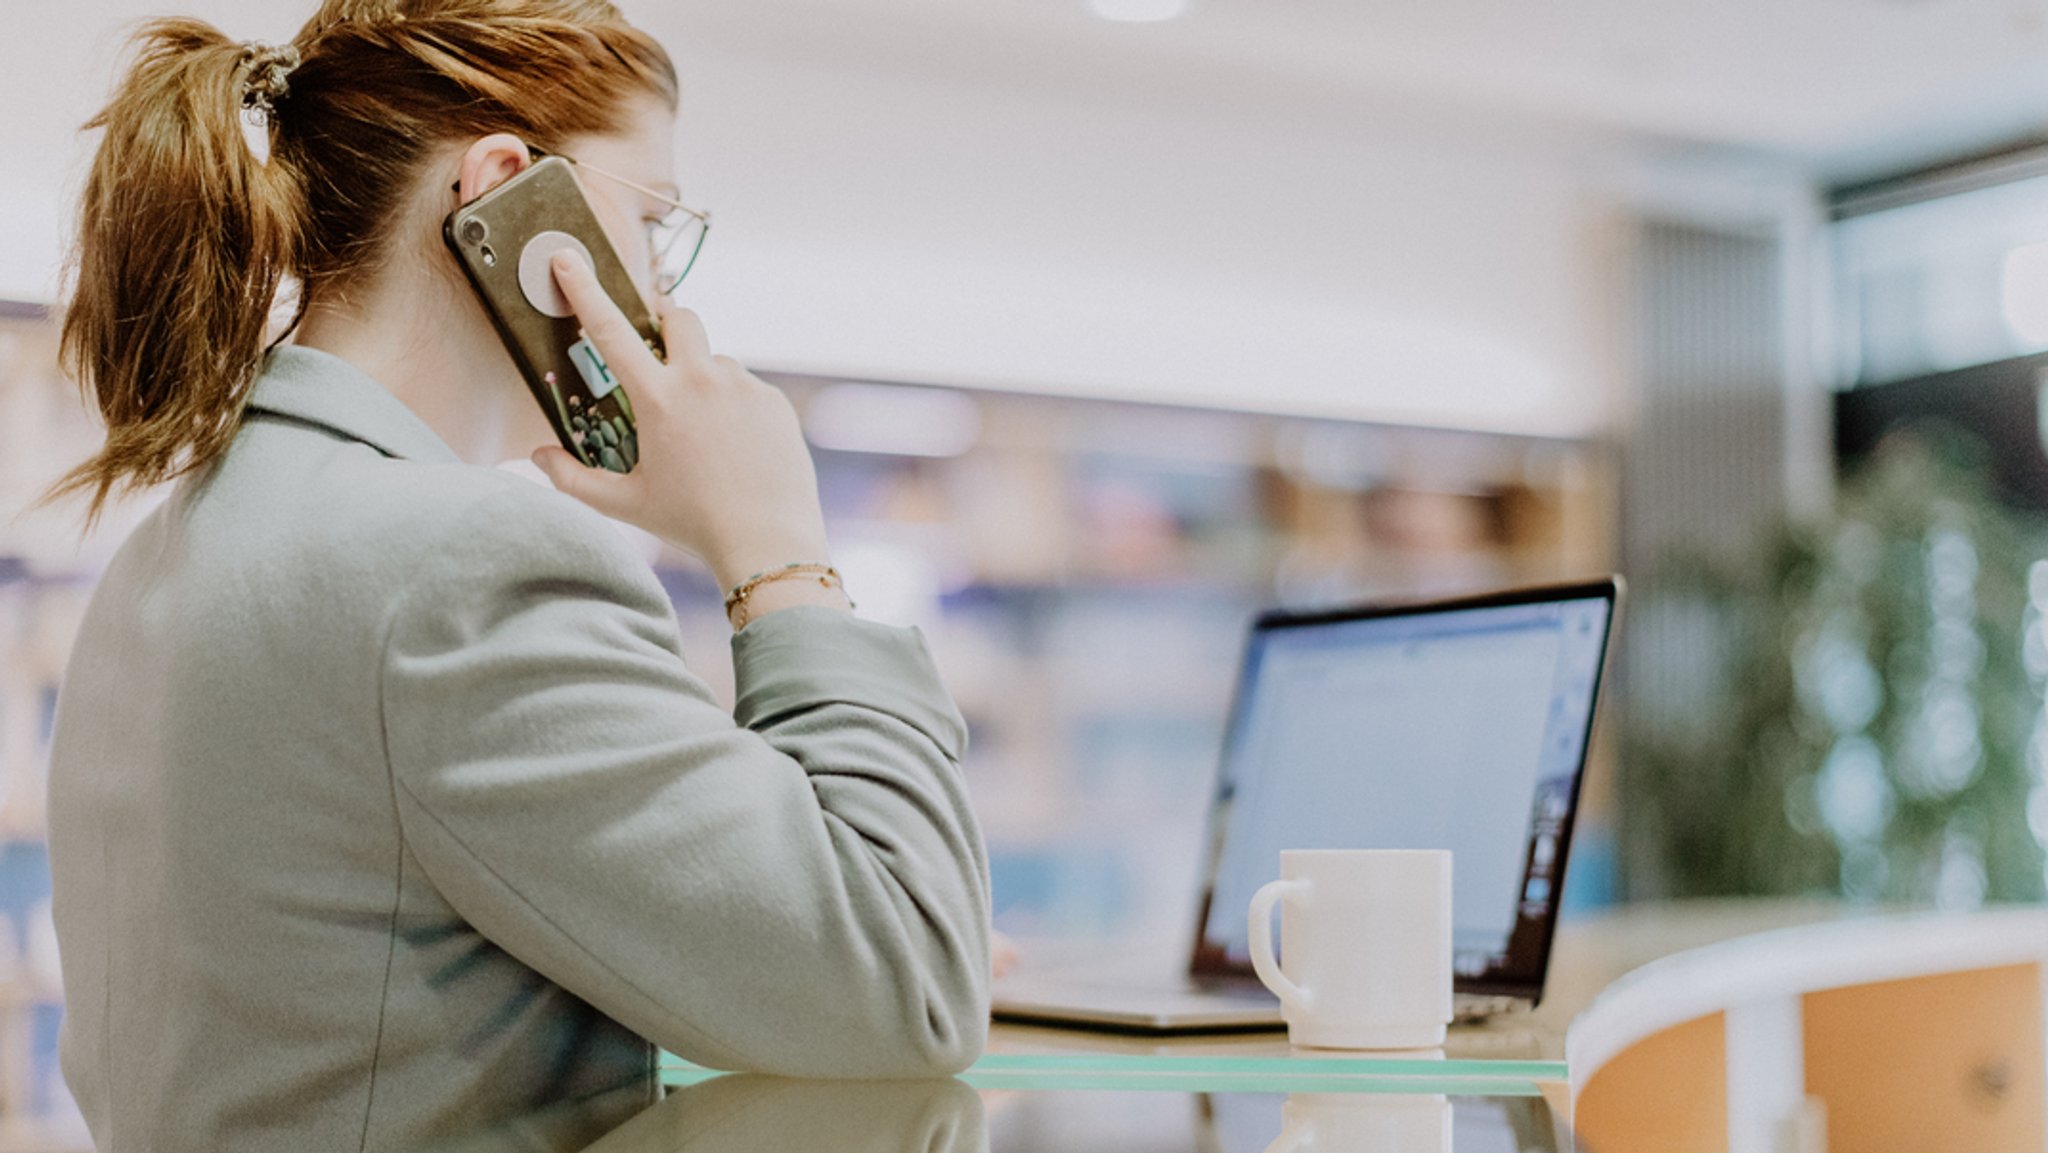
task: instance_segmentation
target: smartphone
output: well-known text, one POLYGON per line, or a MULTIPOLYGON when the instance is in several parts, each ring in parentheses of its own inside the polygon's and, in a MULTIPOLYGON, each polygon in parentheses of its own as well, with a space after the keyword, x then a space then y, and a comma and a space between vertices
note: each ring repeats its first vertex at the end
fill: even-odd
POLYGON ((639 459, 635 421, 628 393, 585 335, 548 267, 555 252, 568 248, 594 268, 598 282, 657 356, 664 356, 659 327, 591 207, 570 163, 558 157, 544 157, 481 197, 455 210, 444 222, 444 238, 490 316, 496 330, 565 449, 587 465, 628 473, 639 459))

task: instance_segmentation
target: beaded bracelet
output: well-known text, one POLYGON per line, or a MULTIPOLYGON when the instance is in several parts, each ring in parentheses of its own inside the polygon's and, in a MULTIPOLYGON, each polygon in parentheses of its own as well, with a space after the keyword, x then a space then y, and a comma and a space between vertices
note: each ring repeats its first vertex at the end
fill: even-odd
MULTIPOLYGON (((734 587, 725 598, 724 609, 730 623, 737 630, 749 623, 742 613, 736 616, 756 590, 768 584, 789 579, 815 578, 821 587, 829 589, 836 588, 844 594, 844 582, 838 571, 830 565, 810 562, 798 562, 759 572, 734 587)), ((849 596, 848 605, 852 608, 853 604, 849 596)))

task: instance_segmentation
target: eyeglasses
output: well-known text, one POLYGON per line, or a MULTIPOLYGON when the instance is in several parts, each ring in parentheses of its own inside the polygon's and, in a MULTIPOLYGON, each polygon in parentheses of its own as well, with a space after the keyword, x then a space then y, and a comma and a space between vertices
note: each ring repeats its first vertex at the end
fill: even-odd
MULTIPOLYGON (((557 157, 585 171, 642 195, 670 209, 661 218, 645 222, 650 255, 656 277, 656 290, 663 296, 671 294, 693 268, 703 248, 710 226, 710 213, 689 207, 675 198, 596 166, 556 153, 557 157)), ((533 149, 531 154, 537 159, 549 154, 533 149)))

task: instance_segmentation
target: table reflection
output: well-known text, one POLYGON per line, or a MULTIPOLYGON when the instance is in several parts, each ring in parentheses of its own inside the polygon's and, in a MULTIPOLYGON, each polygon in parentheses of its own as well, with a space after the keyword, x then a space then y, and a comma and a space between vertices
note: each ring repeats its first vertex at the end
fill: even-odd
POLYGON ((1205 1147, 1222 1153, 1290 1153, 1310 1149, 1322 1153, 1570 1153, 1572 1143, 1540 1097, 1464 1097, 1435 1094, 1372 1093, 1316 1094, 1217 1096, 1207 1104, 1207 1129, 1216 1139, 1205 1147))
POLYGON ((650 1109, 650 1093, 645 1083, 637 1080, 616 1089, 555 1104, 525 1115, 480 1128, 457 1137, 429 1143, 420 1153, 575 1153, 650 1109))
POLYGON ((919 1153, 1122 1153, 1175 1150, 1202 1153, 1565 1153, 1573 1147, 1532 1085, 1522 1093, 1496 1096, 1466 1095, 1442 1083, 1381 1082, 1368 1091, 1324 1093, 1237 1092, 1219 1093, 1162 1090, 974 1089, 960 1080, 908 1082, 819 1082, 744 1075, 718 1077, 674 1092, 589 1147, 587 1153, 919 1153))
POLYGON ((1016 1094, 988 1102, 991 1153, 1132 1153, 1136 1150, 1186 1150, 1192 1153, 1285 1153, 1305 1149, 1323 1153, 1570 1153, 1571 1142, 1540 1096, 1468 1096, 1377 1091, 1344 1093, 1084 1093, 1016 1094))
POLYGON ((950 1079, 878 1082, 801 1080, 734 1074, 681 1089, 589 1147, 585 1153, 803 1153, 806 1149, 843 1153, 975 1153, 988 1147, 982 1104, 976 1092, 960 1081, 950 1079))

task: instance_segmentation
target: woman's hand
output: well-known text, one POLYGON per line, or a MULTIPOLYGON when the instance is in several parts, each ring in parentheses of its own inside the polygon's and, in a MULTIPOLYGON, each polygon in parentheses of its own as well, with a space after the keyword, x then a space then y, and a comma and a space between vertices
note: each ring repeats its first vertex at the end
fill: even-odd
POLYGON ((728 357, 713 356, 698 316, 662 301, 660 312, 667 363, 654 356, 584 263, 559 253, 550 265, 581 326, 631 397, 640 457, 628 475, 588 467, 556 444, 538 449, 532 458, 558 489, 606 515, 637 526, 706 560, 722 587, 730 588, 758 572, 796 562, 825 562, 827 545, 814 468, 794 411, 785 395, 728 357))

